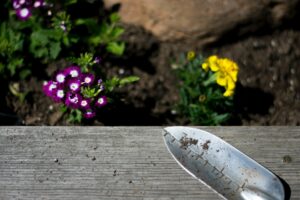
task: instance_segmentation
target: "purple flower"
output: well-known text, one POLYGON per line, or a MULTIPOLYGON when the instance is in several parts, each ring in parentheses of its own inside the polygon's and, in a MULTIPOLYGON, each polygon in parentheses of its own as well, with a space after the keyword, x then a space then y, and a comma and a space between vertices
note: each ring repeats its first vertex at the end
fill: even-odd
POLYGON ((94 62, 95 64, 99 64, 101 62, 101 58, 99 57, 95 57, 94 62))
POLYGON ((81 81, 78 79, 70 79, 68 82, 68 87, 71 91, 76 92, 80 91, 81 81))
POLYGON ((98 79, 97 84, 99 85, 103 84, 103 80, 102 79, 98 79))
POLYGON ((58 89, 55 91, 55 95, 51 98, 56 102, 61 102, 65 96, 65 94, 64 90, 60 88, 61 89, 58 89))
POLYGON ((97 84, 99 87, 101 92, 102 91, 104 90, 103 80, 102 79, 98 79, 97 84))
MULTIPOLYGON (((53 78, 54 79, 44 83, 43 88, 44 93, 48 96, 55 102, 61 102, 65 104, 69 109, 79 109, 82 113, 84 117, 88 119, 93 118, 96 114, 96 107, 100 108, 104 106, 108 103, 108 98, 105 96, 100 96, 94 97, 104 90, 104 84, 102 79, 95 81, 95 75, 92 73, 82 73, 80 66, 70 66, 66 68, 57 72, 53 78)), ((27 0, 31 2, 29 3, 37 2, 37 0, 27 0)), ((44 1, 40 0, 40 4, 44 4, 44 1)), ((20 0, 18 1, 16 0, 16 4, 19 4, 20 0)))
POLYGON ((80 108, 84 109, 85 110, 90 109, 90 105, 91 101, 90 99, 82 99, 80 102, 80 108))
POLYGON ((92 73, 85 73, 83 74, 82 74, 81 78, 83 83, 88 86, 92 85, 94 81, 95 77, 92 73))
POLYGON ((37 8, 40 7, 44 5, 44 1, 42 0, 38 0, 34 1, 33 7, 37 8))
POLYGON ((31 11, 30 9, 25 7, 26 8, 20 8, 16 9, 16 15, 22 20, 27 20, 31 15, 31 11))
POLYGON ((27 20, 31 15, 32 9, 34 8, 38 8, 42 6, 45 6, 45 4, 44 0, 13 0, 12 3, 17 15, 19 19, 23 20, 27 20))
POLYGON ((98 107, 101 107, 106 105, 107 103, 107 97, 105 96, 100 96, 96 101, 95 105, 98 107))
POLYGON ((28 5, 28 1, 26 0, 19 0, 19 4, 22 5, 27 3, 28 5))
POLYGON ((56 81, 59 83, 63 84, 65 82, 66 78, 66 76, 64 72, 62 71, 61 71, 57 73, 55 77, 56 81))
POLYGON ((82 98, 79 94, 70 92, 69 91, 66 95, 66 97, 65 104, 69 107, 74 108, 72 109, 77 109, 80 105, 81 100, 82 98))
POLYGON ((49 82, 44 83, 43 87, 43 91, 47 96, 52 97, 54 96, 55 92, 56 91, 58 87, 56 82, 52 81, 47 81, 49 82))
POLYGON ((19 9, 21 6, 20 1, 18 0, 13 0, 13 8, 15 9, 19 9))
POLYGON ((81 73, 80 67, 76 66, 71 66, 65 69, 65 74, 68 75, 69 75, 74 78, 79 77, 81 73))
POLYGON ((93 118, 96 114, 94 110, 90 109, 86 110, 83 116, 88 119, 93 118))
POLYGON ((99 86, 100 92, 104 90, 104 85, 101 85, 99 86))
POLYGON ((16 9, 20 8, 21 6, 25 6, 30 5, 30 2, 27 0, 13 0, 13 8, 16 9))

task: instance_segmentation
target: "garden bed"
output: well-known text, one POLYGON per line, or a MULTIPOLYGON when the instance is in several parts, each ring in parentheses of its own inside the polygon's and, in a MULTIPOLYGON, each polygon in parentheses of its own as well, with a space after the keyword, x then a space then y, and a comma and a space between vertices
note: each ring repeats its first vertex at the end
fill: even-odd
MULTIPOLYGON (((95 125, 164 125, 179 124, 184 125, 189 124, 189 120, 175 112, 175 106, 178 101, 178 85, 179 81, 171 69, 171 61, 176 60, 180 54, 193 50, 207 56, 214 54, 230 58, 237 62, 240 68, 239 81, 234 99, 235 103, 234 120, 227 122, 231 125, 300 125, 300 85, 299 81, 300 73, 300 30, 287 28, 248 36, 225 42, 224 40, 217 44, 204 48, 196 47, 188 41, 166 42, 160 42, 153 36, 140 28, 124 24, 125 32, 121 38, 127 43, 125 54, 121 57, 111 56, 103 58, 101 66, 110 77, 117 75, 121 76, 134 75, 141 77, 138 82, 120 89, 114 102, 102 109, 99 116, 91 121, 83 120, 82 124, 95 125)), ((31 90, 24 102, 20 102, 18 98, 6 91, 1 98, 1 124, 12 125, 70 125, 66 116, 60 112, 60 106, 54 103, 42 93, 42 83, 53 71, 63 65, 65 61, 58 61, 47 66, 46 70, 40 70, 26 81, 19 82, 20 87, 31 90)))

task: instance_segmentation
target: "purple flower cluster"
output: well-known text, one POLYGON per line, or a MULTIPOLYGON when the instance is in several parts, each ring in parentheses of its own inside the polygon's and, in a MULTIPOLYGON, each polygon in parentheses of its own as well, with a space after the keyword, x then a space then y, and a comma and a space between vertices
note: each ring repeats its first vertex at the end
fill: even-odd
POLYGON ((19 18, 19 19, 23 20, 27 20, 31 15, 33 9, 38 8, 44 6, 45 6, 45 4, 44 0, 12 0, 13 6, 16 12, 16 14, 19 18))
POLYGON ((99 94, 104 90, 104 86, 102 80, 95 81, 95 76, 91 73, 82 73, 80 67, 76 66, 71 66, 59 71, 55 74, 54 79, 44 83, 43 88, 43 92, 54 101, 60 103, 64 103, 68 107, 72 109, 78 109, 82 111, 85 118, 91 118, 95 116, 95 108, 99 108, 105 106, 107 103, 107 97, 99 94), (82 92, 87 88, 94 88, 99 92, 93 97, 87 97, 82 92))

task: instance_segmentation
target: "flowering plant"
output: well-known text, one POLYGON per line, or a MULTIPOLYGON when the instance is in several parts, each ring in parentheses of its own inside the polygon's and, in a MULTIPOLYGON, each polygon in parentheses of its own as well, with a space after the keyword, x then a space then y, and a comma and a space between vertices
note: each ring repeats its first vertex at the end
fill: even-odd
POLYGON ((42 0, 29 1, 27 0, 13 0, 12 2, 14 10, 15 9, 17 17, 22 20, 26 20, 31 16, 32 12, 33 9, 38 8, 44 6, 46 6, 46 3, 42 0))
POLYGON ((179 112, 188 117, 191 123, 199 125, 218 125, 224 123, 230 118, 232 111, 234 93, 239 69, 237 64, 233 61, 227 58, 220 58, 215 55, 209 57, 205 60, 201 55, 196 56, 195 52, 191 51, 186 56, 182 56, 178 64, 174 64, 173 66, 180 81, 180 101, 177 108, 179 112))
POLYGON ((126 45, 119 39, 124 30, 118 25, 119 17, 114 13, 109 14, 101 9, 101 1, 90 1, 68 0, 64 1, 52 0, 6 0, 0 6, 0 77, 6 79, 8 83, 12 79, 16 80, 25 79, 34 73, 39 74, 41 68, 58 59, 63 59, 67 57, 71 57, 80 53, 77 49, 88 51, 94 53, 99 50, 104 57, 107 54, 113 54, 119 56, 123 54, 126 45), (98 9, 94 9, 90 12, 77 12, 79 7, 92 8, 98 7, 98 9))
POLYGON ((79 59, 74 58, 70 59, 76 62, 81 64, 81 66, 77 65, 71 65, 64 69, 57 71, 54 75, 53 79, 45 82, 43 86, 43 92, 55 102, 58 103, 62 103, 66 108, 71 110, 70 121, 76 121, 80 122, 82 117, 89 119, 95 117, 97 109, 101 108, 107 104, 110 99, 106 96, 113 91, 112 87, 121 86, 137 81, 139 78, 134 76, 124 77, 126 78, 119 79, 115 77, 104 82, 102 78, 98 77, 94 73, 91 68, 94 64, 98 64, 101 60, 97 57, 93 60, 93 55, 87 53, 81 55, 79 59))

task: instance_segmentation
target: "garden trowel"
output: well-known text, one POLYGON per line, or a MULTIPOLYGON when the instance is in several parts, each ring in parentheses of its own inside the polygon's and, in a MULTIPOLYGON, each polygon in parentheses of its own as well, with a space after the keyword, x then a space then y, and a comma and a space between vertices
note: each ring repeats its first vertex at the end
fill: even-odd
POLYGON ((169 151, 181 167, 198 180, 217 192, 222 197, 226 199, 239 200, 283 200, 285 197, 285 193, 283 185, 280 179, 267 169, 243 153, 220 138, 208 132, 196 128, 180 127, 168 127, 164 129, 164 139, 169 151))

